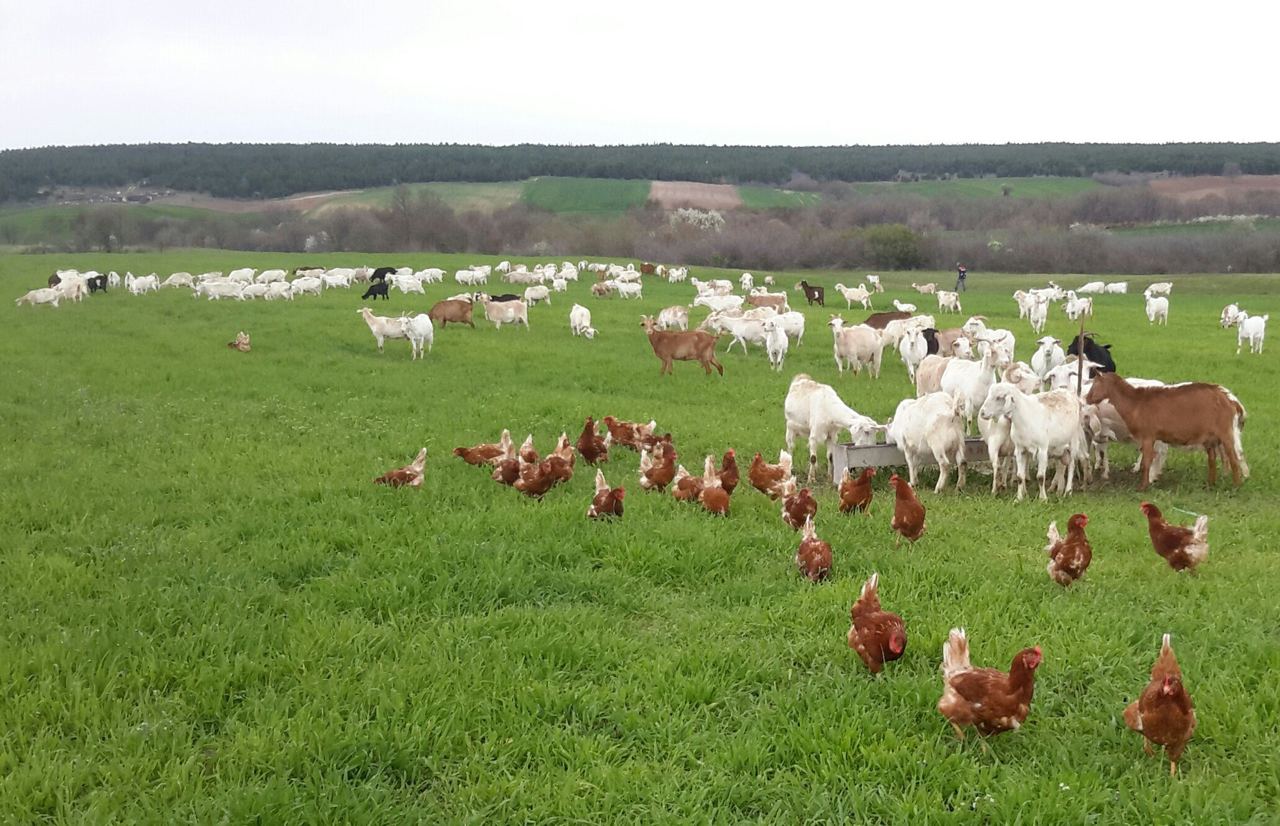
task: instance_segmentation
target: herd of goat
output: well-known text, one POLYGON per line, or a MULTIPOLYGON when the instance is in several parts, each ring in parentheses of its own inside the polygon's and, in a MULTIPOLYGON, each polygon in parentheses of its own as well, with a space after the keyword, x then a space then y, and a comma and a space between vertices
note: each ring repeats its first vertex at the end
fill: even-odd
MULTIPOLYGON (((1219 457, 1238 483, 1248 472, 1240 440, 1246 412, 1235 395, 1218 385, 1117 377, 1108 347, 1083 334, 1064 349, 1056 338, 1040 337, 1030 363, 1015 360, 1015 334, 975 315, 953 328, 939 328, 933 315, 918 312, 916 304, 893 299, 894 310, 874 312, 862 323, 849 325, 837 314, 829 319, 837 368, 879 376, 885 351, 896 349, 916 390, 916 398, 903 400, 887 426, 856 413, 829 387, 798 376, 814 386, 804 422, 793 416, 788 398, 788 449, 801 434, 810 440, 810 478, 814 476, 817 443, 825 444, 829 463, 833 459, 837 434, 847 430, 854 445, 874 444, 879 433, 902 450, 912 486, 921 463, 939 466, 938 491, 945 487, 951 467, 964 485, 965 438, 976 432, 986 444, 996 492, 1007 483, 1010 469, 1017 473, 1019 499, 1024 497, 1031 463, 1044 499, 1048 469, 1055 468, 1055 487, 1070 493, 1077 468, 1088 478, 1095 468, 1108 478, 1107 444, 1128 441, 1140 447, 1141 488, 1159 477, 1169 445, 1204 449, 1212 482, 1219 457)), ((407 339, 416 360, 431 350, 437 325, 473 324, 476 305, 494 326, 529 324, 529 309, 566 290, 583 273, 594 273, 593 297, 641 298, 645 276, 692 284, 696 292, 690 304, 665 307, 641 323, 665 374, 675 361, 698 361, 707 373, 724 370, 715 353, 722 336, 729 336, 729 348, 761 344, 773 369, 781 370, 791 343, 804 339, 806 314, 792 309, 787 292, 770 292, 771 275, 758 288, 749 272, 736 281, 690 279, 687 268, 573 262, 527 266, 504 261, 496 266, 474 266, 454 272, 455 283, 474 289, 496 276, 525 287, 522 294, 466 291, 438 301, 425 313, 390 317, 359 309, 381 352, 386 339, 407 339), (696 329, 690 329, 689 309, 703 307, 710 312, 696 329)), ((227 273, 174 273, 166 278, 59 270, 46 286, 26 293, 17 303, 56 305, 120 286, 138 296, 167 287, 184 287, 209 300, 284 299, 366 284, 363 299, 385 298, 390 289, 425 295, 424 285, 446 280, 444 269, 299 267, 294 270, 240 268, 227 273)), ((1093 315, 1093 294, 1127 294, 1128 283, 1094 281, 1070 291, 1056 285, 1014 292, 1013 299, 1034 333, 1042 334, 1050 306, 1059 301, 1068 320, 1093 315)), ((1238 328, 1238 348, 1261 354, 1268 315, 1251 315, 1233 303, 1222 309, 1221 326, 1238 328)), ((1172 282, 1157 282, 1143 291, 1148 323, 1168 324, 1172 282)), ((867 310, 884 287, 876 275, 856 287, 834 284, 850 310, 855 302, 867 310)), ((935 296, 940 314, 962 312, 959 293, 912 282, 917 294, 935 296)), ((568 314, 572 334, 594 338, 590 308, 574 302, 568 314)), ((809 305, 825 306, 825 288, 802 279, 794 287, 809 305)))

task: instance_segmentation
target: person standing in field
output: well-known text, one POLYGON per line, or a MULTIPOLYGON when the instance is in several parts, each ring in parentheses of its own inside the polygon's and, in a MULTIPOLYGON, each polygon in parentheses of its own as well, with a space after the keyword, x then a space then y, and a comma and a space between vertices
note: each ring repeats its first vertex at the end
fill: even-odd
POLYGON ((965 291, 966 287, 967 269, 961 263, 957 262, 957 279, 955 289, 956 292, 961 292, 965 291))

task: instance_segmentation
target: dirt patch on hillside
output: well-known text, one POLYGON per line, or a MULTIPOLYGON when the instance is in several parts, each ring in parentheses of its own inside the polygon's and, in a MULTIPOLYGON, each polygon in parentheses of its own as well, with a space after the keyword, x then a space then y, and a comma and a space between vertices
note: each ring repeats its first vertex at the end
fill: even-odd
POLYGON ((1280 191, 1280 175, 1241 175, 1235 177, 1209 176, 1176 177, 1151 180, 1149 185, 1154 192, 1184 202, 1194 201, 1209 196, 1225 197, 1229 194, 1240 194, 1251 191, 1261 191, 1274 192, 1280 191))
POLYGON ((302 212, 309 211, 322 205, 335 198, 359 192, 362 190, 348 190, 311 193, 303 193, 283 198, 244 200, 214 197, 198 193, 180 192, 150 201, 155 204, 192 207, 230 213, 250 213, 281 209, 302 212))
POLYGON ((652 181, 649 199, 665 209, 674 209, 682 207, 693 207, 701 209, 732 210, 742 206, 742 201, 736 186, 719 184, 671 181, 652 181))

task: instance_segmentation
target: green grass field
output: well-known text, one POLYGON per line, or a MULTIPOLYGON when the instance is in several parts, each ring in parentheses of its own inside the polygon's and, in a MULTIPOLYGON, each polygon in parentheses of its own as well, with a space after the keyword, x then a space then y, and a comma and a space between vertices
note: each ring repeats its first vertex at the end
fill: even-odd
MULTIPOLYGON (((1243 440, 1254 473, 1242 488, 1205 489, 1203 457, 1175 451, 1157 488, 1140 496, 1128 471, 1067 500, 1015 503, 974 472, 965 493, 921 491, 930 530, 915 547, 894 549, 885 471, 869 518, 839 516, 831 488, 819 491, 818 531, 836 549, 833 579, 815 587, 798 578, 791 559, 799 538, 780 521, 777 506, 743 485, 724 521, 637 487, 635 454, 616 450, 606 476, 628 488, 626 518, 615 524, 588 523, 591 469, 534 503, 450 455, 452 447, 532 432, 544 452, 562 430, 576 436, 586 414, 658 420, 690 469, 732 445, 745 462, 783 447, 782 397, 797 371, 831 383, 857 410, 883 420, 912 388, 892 353, 879 380, 836 374, 824 308, 802 306, 810 330, 777 374, 759 351, 723 355, 723 379, 684 362, 661 380, 638 316, 693 297, 691 286, 647 282, 643 301, 591 300, 585 280, 530 312, 532 329, 445 328, 425 362, 412 363, 404 341, 378 354, 351 291, 280 303, 194 301, 186 289, 136 297, 117 291, 74 306, 11 308, 0 338, 9 366, 0 396, 5 502, 0 512, 0 822, 505 822, 1268 823, 1280 819, 1280 570, 1276 563, 1280 374, 1274 354, 1236 357, 1234 335, 1217 327, 1218 310, 1231 299, 1258 313, 1272 310, 1280 279, 1266 276, 1175 277, 1169 327, 1148 328, 1139 295, 1097 297, 1094 321, 1124 372, 1167 379, 1212 379, 1233 388, 1250 412, 1243 440), (976 664, 1004 667, 1019 648, 1039 643, 1045 653, 1030 717, 1018 733, 959 743, 937 711, 940 646, 951 626, 967 627, 976 664), (1142 688, 1164 632, 1171 632, 1200 720, 1176 780, 1123 724, 1121 710, 1142 688), (908 652, 874 679, 845 644, 849 607, 869 573, 880 571, 883 603, 907 619, 908 652), (1152 553, 1138 505, 1147 496, 1165 508, 1209 513, 1212 554, 1196 575, 1177 575, 1152 553), (1095 563, 1069 592, 1048 581, 1042 549, 1047 522, 1086 511, 1095 563), (369 481, 428 446, 428 475, 421 491, 388 490, 369 481), (600 335, 591 342, 569 335, 566 316, 574 300, 591 308, 600 335), (254 337, 249 355, 224 347, 241 328, 254 337)), ((314 263, 315 256, 190 251, 124 256, 0 256, 0 280, 11 298, 42 284, 53 267, 164 273, 314 263)), ((963 306, 1015 331, 1024 360, 1034 341, 1008 294, 1045 278, 974 274, 963 306)), ((322 262, 465 266, 481 256, 329 255, 322 262)), ((380 304, 382 314, 421 309, 459 289, 452 282, 380 304)), ((906 284, 948 274, 884 273, 889 298, 917 299, 906 284)), ((858 283, 862 273, 784 273, 778 282, 858 283)), ((1066 338, 1073 328, 1055 308, 1047 332, 1066 338)), ((1115 447, 1115 466, 1125 468, 1134 451, 1115 447)))
POLYGON ((1101 185, 1089 178, 1061 177, 991 177, 987 178, 965 178, 895 183, 862 183, 854 185, 857 192, 868 195, 887 194, 909 194, 923 197, 986 198, 1003 197, 1002 187, 1011 186, 1010 197, 1021 198, 1050 198, 1072 196, 1095 189, 1101 185))
POLYGON ((816 205, 822 198, 819 194, 780 189, 763 186, 748 185, 737 187, 744 207, 754 209, 791 208, 816 205))
POLYGON ((602 213, 623 212, 630 208, 643 206, 648 199, 650 188, 650 181, 582 178, 539 177, 525 183, 522 196, 525 203, 535 207, 561 213, 602 213))

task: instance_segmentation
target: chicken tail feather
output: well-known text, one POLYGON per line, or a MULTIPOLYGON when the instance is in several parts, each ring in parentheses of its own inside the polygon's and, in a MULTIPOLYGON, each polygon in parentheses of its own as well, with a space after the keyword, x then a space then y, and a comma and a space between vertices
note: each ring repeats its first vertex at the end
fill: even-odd
POLYGON ((971 668, 966 632, 963 628, 952 628, 948 639, 943 646, 943 656, 942 669, 945 680, 971 668))
POLYGON ((1061 541, 1061 536, 1056 526, 1056 521, 1052 521, 1049 525, 1047 533, 1048 544, 1043 548, 1047 552, 1051 552, 1052 548, 1061 541))
POLYGON ((1199 515, 1196 520, 1193 527, 1193 537, 1195 541, 1202 542, 1207 539, 1208 523, 1208 515, 1199 515))

